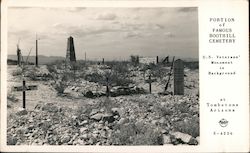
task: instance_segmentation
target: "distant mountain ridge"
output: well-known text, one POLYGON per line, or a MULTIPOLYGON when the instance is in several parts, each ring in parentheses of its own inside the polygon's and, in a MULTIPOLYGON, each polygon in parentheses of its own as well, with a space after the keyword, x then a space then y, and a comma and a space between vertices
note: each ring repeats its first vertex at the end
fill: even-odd
MULTIPOLYGON (((41 65, 50 63, 60 60, 65 60, 65 57, 57 56, 48 56, 40 55, 39 54, 38 59, 39 64, 43 64, 41 65)), ((35 56, 29 56, 28 61, 28 62, 35 63, 35 56)), ((8 59, 11 60, 17 60, 17 56, 15 55, 8 55, 8 59)), ((25 60, 26 62, 27 56, 22 57, 24 58, 24 62, 25 60)))

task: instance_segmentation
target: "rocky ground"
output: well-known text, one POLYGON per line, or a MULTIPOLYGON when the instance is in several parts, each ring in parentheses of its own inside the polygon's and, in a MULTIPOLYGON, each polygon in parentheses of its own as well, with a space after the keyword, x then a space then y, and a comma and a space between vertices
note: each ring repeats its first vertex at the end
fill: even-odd
MULTIPOLYGON (((61 77, 52 77, 46 66, 42 66, 36 70, 35 80, 30 77, 26 76, 27 84, 33 84, 38 85, 38 90, 31 91, 27 91, 27 106, 26 110, 19 109, 22 107, 22 96, 21 92, 14 92, 10 89, 14 86, 21 85, 22 77, 16 66, 8 66, 8 109, 7 138, 9 145, 177 145, 181 144, 194 145, 199 144, 199 108, 198 85, 198 70, 185 69, 185 95, 181 96, 175 96, 168 94, 159 94, 165 86, 160 81, 164 81, 164 77, 152 85, 152 94, 148 94, 147 83, 143 83, 144 74, 136 75, 131 74, 131 78, 135 81, 129 90, 139 91, 132 95, 118 95, 109 97, 103 96, 99 93, 105 94, 105 86, 99 83, 93 82, 83 79, 77 79, 73 81, 66 81, 67 84, 60 94, 56 87, 61 77), (91 91, 93 95, 100 95, 96 97, 90 97, 86 96, 87 91, 91 91)), ((117 86, 113 86, 112 91, 117 93, 117 86)), ((84 75, 88 74, 87 71, 94 72, 88 69, 84 75)), ((140 74, 135 69, 135 74, 140 74)))

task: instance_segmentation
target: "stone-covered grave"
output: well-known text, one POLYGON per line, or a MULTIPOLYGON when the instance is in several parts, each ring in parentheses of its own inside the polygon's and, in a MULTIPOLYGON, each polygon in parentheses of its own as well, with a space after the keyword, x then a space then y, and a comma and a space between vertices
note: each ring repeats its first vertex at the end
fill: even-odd
POLYGON ((175 145, 182 144, 197 145, 199 142, 199 114, 197 97, 179 96, 161 96, 154 94, 149 95, 123 96, 118 97, 102 98, 96 99, 93 104, 83 104, 76 108, 72 108, 61 106, 60 103, 40 103, 32 110, 21 110, 15 113, 10 114, 8 121, 7 135, 8 145, 175 145))

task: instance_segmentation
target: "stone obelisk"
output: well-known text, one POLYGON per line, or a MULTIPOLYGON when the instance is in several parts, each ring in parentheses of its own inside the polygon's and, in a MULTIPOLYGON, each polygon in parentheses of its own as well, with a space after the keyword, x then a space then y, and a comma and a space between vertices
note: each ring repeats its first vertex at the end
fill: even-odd
POLYGON ((73 37, 71 35, 68 39, 67 46, 66 59, 66 63, 71 64, 69 63, 76 62, 75 50, 74 45, 73 37))

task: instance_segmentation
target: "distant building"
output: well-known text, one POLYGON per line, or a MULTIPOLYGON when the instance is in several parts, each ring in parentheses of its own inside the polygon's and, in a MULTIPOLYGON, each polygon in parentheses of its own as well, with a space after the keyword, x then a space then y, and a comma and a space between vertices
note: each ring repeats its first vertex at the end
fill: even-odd
POLYGON ((67 46, 66 58, 66 62, 75 62, 76 60, 75 51, 73 38, 71 35, 68 39, 67 46))

